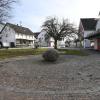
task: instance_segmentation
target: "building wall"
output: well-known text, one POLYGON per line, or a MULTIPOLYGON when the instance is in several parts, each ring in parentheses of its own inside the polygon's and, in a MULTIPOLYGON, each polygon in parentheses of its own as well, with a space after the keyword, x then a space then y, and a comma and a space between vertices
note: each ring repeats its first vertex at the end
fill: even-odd
POLYGON ((8 26, 6 26, 2 32, 1 36, 1 40, 3 44, 6 44, 10 46, 10 43, 13 42, 16 44, 15 33, 15 31, 11 28, 8 26))
POLYGON ((16 45, 20 45, 21 40, 23 40, 23 43, 21 44, 28 46, 33 46, 34 48, 34 43, 35 39, 34 35, 31 35, 19 33, 15 33, 16 43, 16 45))
POLYGON ((84 39, 83 44, 84 48, 88 48, 91 47, 91 41, 87 39, 84 39))
POLYGON ((99 28, 100 30, 100 19, 99 19, 96 26, 96 32, 99 28))
MULTIPOLYGON (((0 33, 2 29, 3 29, 4 25, 5 24, 0 23, 0 33)), ((2 34, 0 34, 0 41, 1 43, 1 38, 2 34)), ((1 46, 1 45, 0 44, 0 46, 1 46)))
POLYGON ((23 39, 30 40, 34 40, 35 39, 34 35, 30 35, 19 33, 15 33, 15 38, 18 39, 23 39))
POLYGON ((96 50, 100 50, 100 39, 94 39, 94 49, 96 50))
POLYGON ((27 42, 26 43, 33 47, 34 47, 34 42, 35 38, 34 35, 29 35, 20 33, 16 33, 13 29, 8 26, 6 26, 2 32, 2 34, 0 34, 1 38, 1 40, 0 40, 4 46, 5 44, 10 46, 11 44, 11 42, 13 42, 15 46, 16 46, 19 41, 19 40, 23 40, 27 42))
POLYGON ((80 20, 79 29, 79 33, 83 34, 84 33, 84 29, 81 21, 80 20))
POLYGON ((0 33, 1 31, 4 26, 5 25, 0 23, 0 33))
MULTIPOLYGON (((99 30, 100 32, 100 20, 99 18, 96 26, 96 30, 89 31, 85 31, 84 29, 84 38, 88 36, 96 33, 96 31, 98 31, 99 30)), ((100 50, 100 39, 93 39, 94 43, 94 49, 99 50, 100 50)), ((88 48, 91 47, 91 40, 88 39, 84 39, 83 44, 84 48, 88 48)), ((81 22, 79 26, 79 32, 80 30, 82 34, 83 31, 81 26, 81 22)))
POLYGON ((38 43, 40 47, 49 47, 47 46, 51 47, 51 41, 53 40, 50 39, 46 41, 45 39, 45 35, 46 33, 42 31, 41 32, 38 36, 38 43))
MULTIPOLYGON (((54 47, 54 40, 55 39, 51 38, 47 41, 45 41, 45 35, 46 33, 45 32, 41 32, 38 36, 38 42, 40 46, 53 47, 54 47)), ((65 46, 65 44, 66 38, 62 39, 64 40, 58 41, 57 40, 57 45, 58 47, 65 46)))
MULTIPOLYGON (((84 39, 83 44, 85 49, 86 48, 87 48, 91 47, 91 41, 88 39, 84 39)), ((91 34, 94 34, 94 31, 84 31, 84 38, 91 34)))
POLYGON ((84 31, 84 37, 87 37, 89 35, 94 34, 95 31, 94 30, 92 31, 84 31))
POLYGON ((46 43, 44 38, 45 32, 41 32, 38 36, 38 39, 37 40, 40 47, 43 46, 47 46, 47 43, 46 43))

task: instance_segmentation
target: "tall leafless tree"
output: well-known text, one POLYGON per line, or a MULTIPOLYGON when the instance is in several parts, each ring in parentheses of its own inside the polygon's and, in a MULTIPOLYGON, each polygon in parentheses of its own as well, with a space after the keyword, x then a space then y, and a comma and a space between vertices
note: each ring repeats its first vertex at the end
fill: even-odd
POLYGON ((44 32, 45 30, 46 34, 46 38, 48 38, 52 37, 54 40, 54 48, 57 49, 57 42, 58 40, 62 40, 63 38, 67 36, 71 36, 71 33, 72 35, 75 31, 75 28, 72 26, 74 25, 68 22, 70 21, 63 19, 64 20, 60 22, 59 20, 58 22, 58 19, 54 17, 52 18, 53 17, 49 17, 44 23, 42 26, 44 32))
POLYGON ((74 37, 74 41, 76 44, 76 48, 77 46, 78 41, 80 45, 81 48, 82 46, 82 42, 84 38, 83 39, 83 34, 78 31, 78 28, 77 31, 75 34, 77 36, 74 37))
POLYGON ((2 22, 6 20, 10 17, 11 17, 11 13, 12 5, 18 1, 19 0, 0 0, 0 22, 2 22))

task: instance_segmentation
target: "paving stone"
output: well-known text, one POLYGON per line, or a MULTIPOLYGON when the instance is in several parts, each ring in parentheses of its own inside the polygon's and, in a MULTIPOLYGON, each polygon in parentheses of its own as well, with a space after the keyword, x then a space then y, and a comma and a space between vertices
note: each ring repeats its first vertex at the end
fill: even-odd
POLYGON ((93 54, 86 56, 80 56, 64 55, 60 56, 60 57, 57 62, 53 63, 44 62, 41 56, 42 55, 35 56, 31 56, 15 58, 7 59, 3 61, 0 61, 0 100, 100 100, 100 55, 96 53, 97 54, 93 54))

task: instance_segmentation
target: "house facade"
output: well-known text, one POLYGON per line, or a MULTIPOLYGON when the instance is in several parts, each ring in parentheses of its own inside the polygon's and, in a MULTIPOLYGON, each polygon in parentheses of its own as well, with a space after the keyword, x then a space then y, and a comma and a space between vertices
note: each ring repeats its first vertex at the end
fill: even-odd
POLYGON ((88 48, 92 47, 96 50, 100 50, 100 31, 99 33, 100 27, 100 19, 96 18, 82 18, 84 19, 80 19, 79 30, 79 32, 83 35, 84 39, 83 44, 84 48, 88 48))
MULTIPOLYGON (((54 47, 54 40, 51 36, 49 39, 45 39, 46 32, 43 31, 42 30, 38 36, 38 43, 40 47, 52 47, 50 48, 54 47)), ((66 37, 64 38, 60 41, 57 41, 57 45, 59 49, 61 47, 65 47, 65 46, 66 37)))
POLYGON ((1 46, 2 46, 6 47, 4 46, 12 47, 20 47, 25 46, 23 47, 28 46, 34 46, 34 43, 35 39, 34 34, 30 29, 17 25, 12 24, 10 23, 6 23, 2 29, 1 28, 0 37, 0 42, 1 46))
POLYGON ((0 23, 0 33, 3 28, 5 24, 4 23, 0 23))
POLYGON ((54 46, 54 42, 53 38, 50 38, 46 40, 45 37, 46 33, 42 31, 41 31, 39 35, 38 36, 38 41, 39 47, 53 47, 54 46))
POLYGON ((80 19, 79 29, 80 35, 81 33, 84 38, 83 45, 84 48, 90 48, 91 46, 91 40, 87 39, 85 39, 89 34, 95 32, 96 28, 97 20, 96 20, 93 18, 82 18, 84 19, 80 19))

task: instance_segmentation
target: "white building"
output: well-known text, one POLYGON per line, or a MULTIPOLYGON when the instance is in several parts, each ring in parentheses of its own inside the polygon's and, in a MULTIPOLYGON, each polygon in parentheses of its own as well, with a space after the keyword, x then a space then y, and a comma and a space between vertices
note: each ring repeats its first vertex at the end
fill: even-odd
POLYGON ((14 47, 17 46, 19 47, 22 46, 20 47, 25 46, 32 46, 33 48, 35 39, 34 34, 29 28, 27 28, 20 26, 9 23, 6 23, 2 29, 1 28, 0 37, 0 42, 1 46, 6 46, 6 45, 10 47, 14 47))
POLYGON ((91 45, 92 41, 88 39, 86 39, 87 36, 95 32, 96 31, 97 19, 93 18, 82 18, 81 20, 80 18, 79 30, 80 34, 82 34, 84 38, 83 45, 84 48, 88 48, 92 46, 91 45))
POLYGON ((83 33, 84 41, 84 48, 90 47, 88 48, 92 47, 90 46, 94 47, 95 50, 100 50, 100 19, 98 18, 85 18, 80 20, 79 31, 82 35, 83 33))
POLYGON ((40 47, 53 47, 54 45, 54 40, 51 38, 47 40, 45 40, 45 35, 46 33, 42 31, 41 31, 39 35, 38 36, 38 43, 40 47))
MULTIPOLYGON (((54 47, 54 40, 51 36, 50 38, 46 40, 45 37, 46 33, 42 31, 41 31, 39 35, 38 36, 38 43, 40 47, 54 47)), ((66 38, 62 39, 61 41, 57 41, 57 46, 60 47, 65 47, 65 44, 66 38)))
POLYGON ((4 23, 0 23, 0 33, 5 24, 4 23))

